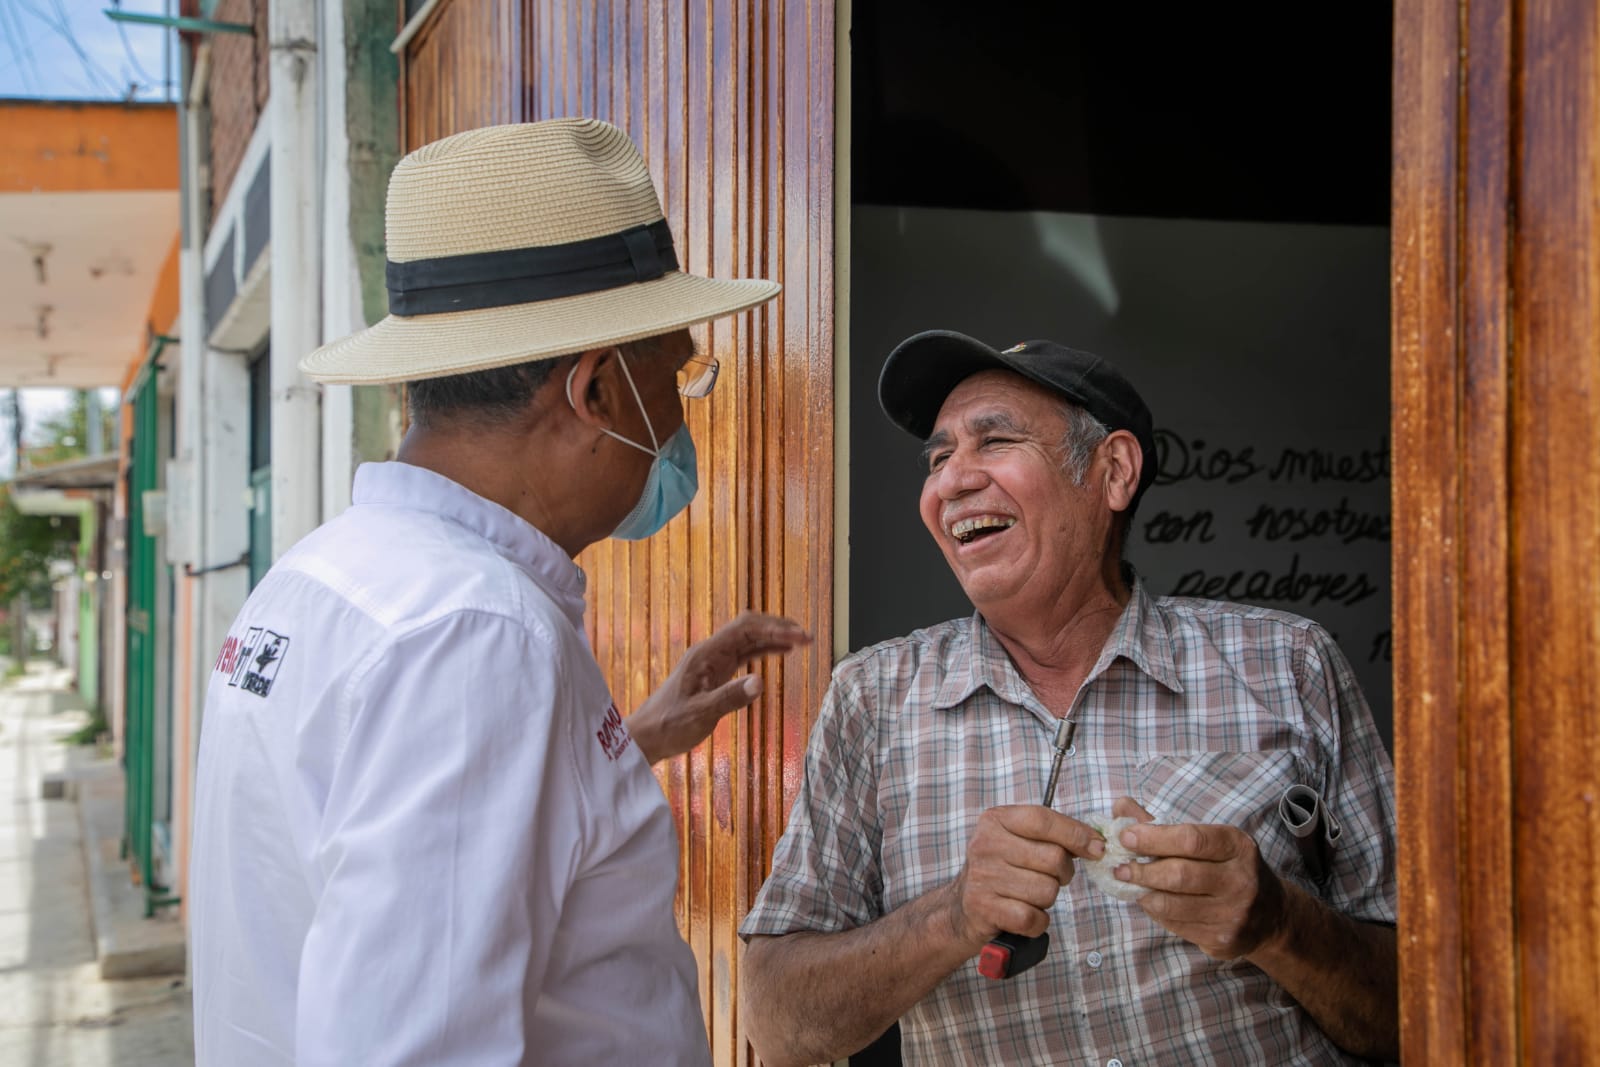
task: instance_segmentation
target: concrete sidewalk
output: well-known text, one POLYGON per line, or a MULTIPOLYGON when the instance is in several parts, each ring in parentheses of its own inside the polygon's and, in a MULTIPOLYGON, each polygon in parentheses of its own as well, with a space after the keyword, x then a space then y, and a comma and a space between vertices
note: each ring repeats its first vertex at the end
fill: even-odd
POLYGON ((116 853, 114 828, 120 812, 121 779, 118 769, 61 743, 60 739, 89 721, 68 685, 68 674, 52 665, 33 664, 25 675, 0 685, 0 1064, 17 1067, 192 1064, 191 1010, 187 985, 181 976, 103 980, 100 953, 130 938, 168 946, 181 933, 172 917, 122 933, 126 915, 140 898, 116 853), (43 800, 46 781, 66 783, 65 796, 43 800), (100 857, 93 863, 86 854, 86 840, 100 857), (99 910, 104 929, 96 930, 94 912, 99 910))

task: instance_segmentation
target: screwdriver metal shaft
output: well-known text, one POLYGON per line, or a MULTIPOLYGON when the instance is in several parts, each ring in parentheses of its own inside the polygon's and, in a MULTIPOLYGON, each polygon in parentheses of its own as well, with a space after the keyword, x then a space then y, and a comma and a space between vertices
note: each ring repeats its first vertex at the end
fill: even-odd
POLYGON ((1063 757, 1072 744, 1077 726, 1075 720, 1064 716, 1058 723, 1054 740, 1054 754, 1042 804, 1048 808, 1052 805, 1063 757))
MULTIPOLYGON (((992 979, 1006 979, 1022 973, 1037 964, 1047 953, 1049 941, 1048 931, 1032 938, 1009 932, 1003 932, 988 942, 980 955, 979 972, 992 979)), ((1064 717, 1058 721, 1053 743, 1054 750, 1042 805, 1048 807, 1052 806, 1063 758, 1072 745, 1077 725, 1073 719, 1064 717)))

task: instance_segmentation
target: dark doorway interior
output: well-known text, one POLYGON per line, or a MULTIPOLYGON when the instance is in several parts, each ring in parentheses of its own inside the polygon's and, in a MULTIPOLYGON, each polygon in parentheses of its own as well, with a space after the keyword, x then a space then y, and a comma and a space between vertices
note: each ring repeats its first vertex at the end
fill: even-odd
POLYGON ((866 2, 852 11, 852 201, 859 203, 1078 212, 1103 215, 1387 225, 1389 208, 1391 4, 1357 4, 1337 12, 1293 5, 975 5, 954 0, 866 2))
MULTIPOLYGON (((1291 5, 1202 6, 1078 5, 978 5, 952 0, 856 0, 851 15, 851 191, 857 208, 905 207, 1386 228, 1389 216, 1391 4, 1355 5, 1337 12, 1291 5)), ((914 480, 916 443, 895 438, 876 408, 876 381, 884 337, 867 333, 864 288, 853 287, 852 334, 850 647, 854 648, 960 612, 961 596, 914 516, 880 518, 886 486, 914 480), (883 561, 917 554, 932 591, 913 589, 883 561)), ((900 1063, 897 1027, 850 1062, 875 1065, 900 1063)), ((852 239, 853 275, 874 269, 852 239)), ((941 252, 957 263, 967 251, 954 243, 941 252)), ((1386 427, 1387 408, 1371 417, 1386 427)))

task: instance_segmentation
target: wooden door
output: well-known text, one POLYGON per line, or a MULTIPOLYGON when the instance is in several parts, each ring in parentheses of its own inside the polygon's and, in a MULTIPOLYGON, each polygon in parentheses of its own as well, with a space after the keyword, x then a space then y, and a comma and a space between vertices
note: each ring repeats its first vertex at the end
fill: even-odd
POLYGON ((1400 931, 1404 1060, 1425 1064, 1600 1063, 1600 342, 1600 15, 1589 0, 1403 0, 1396 6, 1393 219, 1393 337, 1396 740, 1402 857, 1400 931))
POLYGON ((751 0, 528 0, 491 3, 446 0, 408 45, 403 66, 406 149, 474 125, 578 115, 607 119, 630 133, 648 162, 686 270, 722 277, 762 276, 783 282, 784 293, 769 306, 697 329, 697 341, 723 361, 723 375, 710 399, 685 405, 700 457, 700 493, 688 512, 644 544, 605 543, 588 550, 581 561, 590 576, 590 637, 620 707, 636 707, 687 647, 748 606, 800 620, 817 639, 807 652, 762 665, 768 694, 751 710, 726 720, 700 750, 657 769, 681 830, 678 921, 699 962, 701 999, 717 1063, 745 1063, 751 1058, 734 1001, 741 947, 735 931, 766 871, 796 788, 812 715, 827 682, 832 644, 833 360, 833 4, 751 0))

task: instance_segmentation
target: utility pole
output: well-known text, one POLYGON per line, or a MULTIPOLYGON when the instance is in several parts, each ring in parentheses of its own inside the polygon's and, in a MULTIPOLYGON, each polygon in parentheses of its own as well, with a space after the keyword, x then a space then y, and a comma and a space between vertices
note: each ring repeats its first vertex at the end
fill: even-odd
POLYGON ((99 457, 105 449, 102 432, 103 419, 98 389, 90 388, 84 391, 85 395, 86 424, 85 431, 85 455, 89 457, 99 457))
MULTIPOLYGON (((10 608, 12 625, 12 657, 14 663, 25 664, 29 658, 30 646, 27 624, 28 600, 25 594, 18 592, 12 599, 10 608)), ((9 402, 14 460, 13 465, 13 479, 23 471, 23 423, 20 402, 20 387, 13 387, 9 392, 9 402)))
POLYGON ((14 387, 9 392, 9 405, 12 434, 13 454, 13 477, 22 472, 23 466, 23 425, 20 404, 20 388, 14 387))

